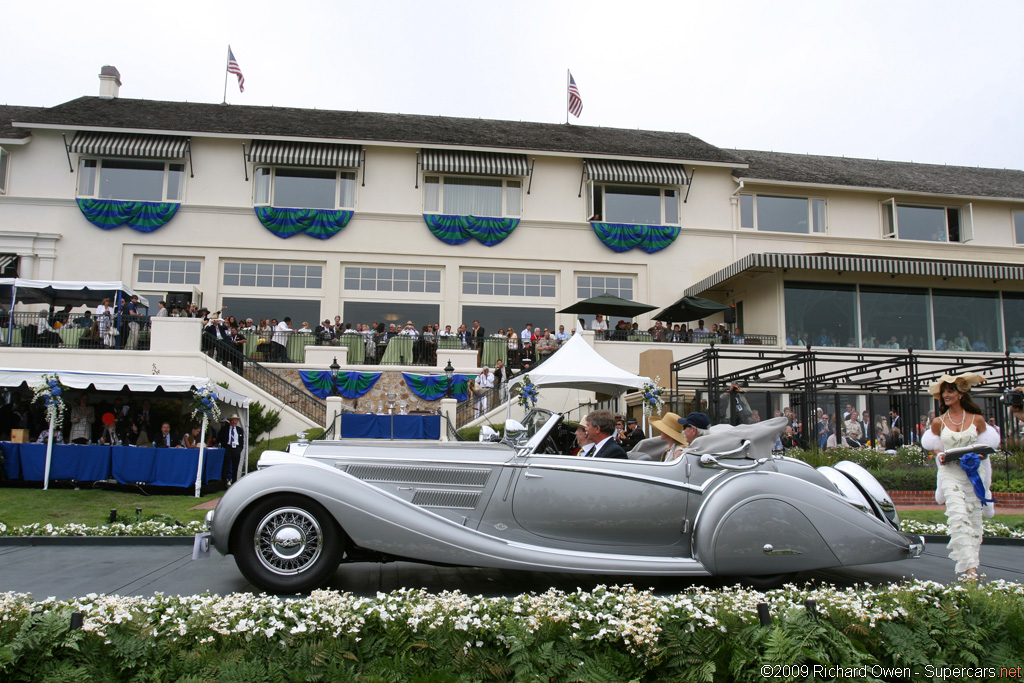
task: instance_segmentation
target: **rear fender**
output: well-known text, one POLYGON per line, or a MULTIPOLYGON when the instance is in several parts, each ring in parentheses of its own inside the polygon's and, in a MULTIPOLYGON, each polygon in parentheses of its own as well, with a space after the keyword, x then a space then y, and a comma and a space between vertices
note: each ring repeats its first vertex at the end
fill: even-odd
POLYGON ((750 472, 733 477, 711 492, 695 519, 694 556, 713 573, 724 575, 775 574, 838 566, 898 560, 908 557, 909 537, 894 530, 887 524, 849 503, 836 492, 795 477, 771 472, 750 472))

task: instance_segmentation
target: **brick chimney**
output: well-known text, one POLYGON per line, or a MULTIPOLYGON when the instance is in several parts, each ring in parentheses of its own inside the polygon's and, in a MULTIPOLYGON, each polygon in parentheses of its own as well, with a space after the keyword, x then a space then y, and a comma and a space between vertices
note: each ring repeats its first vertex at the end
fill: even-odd
POLYGON ((99 75, 100 81, 100 88, 99 97, 106 99, 110 99, 117 98, 119 94, 119 88, 121 85, 120 75, 118 69, 113 66, 106 65, 102 67, 99 75))

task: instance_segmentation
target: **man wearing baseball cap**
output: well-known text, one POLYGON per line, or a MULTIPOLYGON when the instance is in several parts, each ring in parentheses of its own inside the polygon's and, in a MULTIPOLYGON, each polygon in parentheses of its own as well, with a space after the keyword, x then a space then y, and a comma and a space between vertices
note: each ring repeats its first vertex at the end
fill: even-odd
POLYGON ((688 443, 692 444, 695 439, 706 434, 711 425, 711 420, 709 416, 702 412, 691 412, 686 417, 677 419, 682 428, 682 432, 687 439, 688 443))

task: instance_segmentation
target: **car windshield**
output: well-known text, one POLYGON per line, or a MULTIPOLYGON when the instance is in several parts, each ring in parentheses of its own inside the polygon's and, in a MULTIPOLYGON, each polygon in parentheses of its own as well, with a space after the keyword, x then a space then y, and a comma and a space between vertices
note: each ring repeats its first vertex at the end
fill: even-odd
POLYGON ((528 445, 534 445, 541 440, 538 436, 548 432, 553 425, 558 422, 558 416, 550 411, 534 409, 521 421, 516 425, 524 428, 512 430, 506 424, 505 442, 517 448, 522 448, 528 445))

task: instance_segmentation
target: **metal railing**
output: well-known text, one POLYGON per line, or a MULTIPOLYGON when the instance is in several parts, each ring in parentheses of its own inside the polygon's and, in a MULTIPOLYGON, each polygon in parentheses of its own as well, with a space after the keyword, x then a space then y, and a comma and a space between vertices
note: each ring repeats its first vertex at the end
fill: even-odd
POLYGON ((150 341, 150 316, 93 316, 91 312, 80 314, 67 314, 62 311, 48 313, 44 311, 42 315, 38 312, 0 312, 0 345, 9 347, 148 350, 150 341))
POLYGON ((243 377, 311 420, 318 425, 324 425, 326 417, 326 402, 320 399, 288 382, 272 371, 264 367, 251 358, 243 356, 243 377))
POLYGON ((649 330, 612 330, 606 333, 598 332, 596 338, 611 341, 654 343, 677 343, 748 345, 775 345, 779 342, 777 335, 754 334, 733 334, 727 331, 716 333, 709 332, 700 333, 694 330, 678 331, 665 328, 659 329, 653 328, 649 330))

